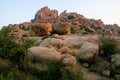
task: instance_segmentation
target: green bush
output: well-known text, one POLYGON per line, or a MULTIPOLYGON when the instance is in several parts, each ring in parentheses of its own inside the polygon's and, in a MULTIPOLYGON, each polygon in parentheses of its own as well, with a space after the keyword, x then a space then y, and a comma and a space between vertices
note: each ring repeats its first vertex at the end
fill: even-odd
POLYGON ((118 35, 120 35, 120 30, 118 30, 118 35))
POLYGON ((69 19, 74 19, 74 16, 73 15, 69 15, 68 18, 69 19))
POLYGON ((9 28, 5 27, 1 30, 0 31, 0 80, 37 80, 37 78, 33 79, 34 77, 32 78, 33 75, 28 75, 30 74, 25 72, 27 72, 24 67, 24 63, 25 65, 24 61, 27 50, 29 48, 33 46, 34 46, 34 42, 28 39, 24 39, 16 40, 12 37, 9 34, 11 30, 9 28))
POLYGON ((24 58, 28 48, 34 45, 34 42, 30 40, 26 39, 22 39, 18 41, 19 40, 16 40, 12 37, 9 35, 10 31, 10 29, 9 28, 5 28, 1 30, 0 31, 0 58, 10 60, 13 64, 14 62, 14 65, 22 67, 20 66, 23 66, 24 62, 24 58))
POLYGON ((92 33, 93 31, 87 28, 83 29, 88 33, 92 33))
POLYGON ((32 75, 29 73, 20 71, 16 69, 16 70, 9 71, 6 75, 1 74, 0 76, 0 80, 40 80, 38 79, 37 78, 37 77, 33 75, 32 75))
POLYGON ((85 80, 82 72, 80 68, 76 66, 77 67, 69 67, 69 69, 64 66, 61 62, 62 61, 50 61, 50 63, 48 65, 48 72, 46 76, 45 76, 43 80, 85 80))
MULTIPOLYGON (((0 30, 0 80, 84 80, 83 75, 80 68, 76 67, 72 67, 68 70, 62 63, 61 61, 50 61, 50 63, 48 63, 48 70, 42 71, 41 72, 41 68, 38 68, 40 71, 28 69, 26 69, 25 65, 26 63, 25 62, 27 49, 32 46, 34 46, 33 42, 32 41, 27 39, 15 40, 13 37, 9 36, 9 34, 10 30, 7 28, 3 28, 5 29, 0 30)), ((36 66, 30 66, 34 69, 38 67, 36 66)), ((32 62, 29 63, 32 65, 32 62)))
POLYGON ((10 70, 11 66, 11 65, 10 61, 6 60, 0 58, 0 74, 3 73, 3 74, 8 72, 10 70))
POLYGON ((114 37, 108 37, 110 36, 106 37, 108 36, 102 36, 100 39, 100 46, 101 56, 105 57, 106 59, 110 60, 110 56, 115 53, 117 52, 117 43, 114 37))
POLYGON ((75 34, 76 32, 74 28, 71 28, 70 30, 72 34, 75 34))

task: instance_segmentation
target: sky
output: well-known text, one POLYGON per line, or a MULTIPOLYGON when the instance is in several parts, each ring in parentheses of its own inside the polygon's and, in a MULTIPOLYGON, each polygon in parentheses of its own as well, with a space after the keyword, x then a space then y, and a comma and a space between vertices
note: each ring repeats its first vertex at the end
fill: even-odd
POLYGON ((77 12, 79 14, 83 15, 87 18, 102 19, 102 21, 106 24, 116 24, 120 25, 120 0, 0 0, 0 29, 3 26, 5 26, 11 23, 12 24, 18 24, 24 22, 30 22, 31 19, 34 19, 34 17, 37 11, 42 8, 42 7, 47 6, 51 9, 57 9, 59 13, 59 14, 65 10, 67 10, 69 12, 77 12))

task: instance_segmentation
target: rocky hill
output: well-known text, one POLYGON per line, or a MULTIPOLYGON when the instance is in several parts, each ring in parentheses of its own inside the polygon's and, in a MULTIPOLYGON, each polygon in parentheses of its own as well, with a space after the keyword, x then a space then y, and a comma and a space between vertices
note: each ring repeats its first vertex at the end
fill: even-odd
MULTIPOLYGON (((7 29, 10 29, 9 36, 6 36, 0 32, 0 41, 1 41, 0 48, 0 61, 6 59, 12 63, 12 67, 19 69, 21 72, 25 71, 26 75, 35 76, 29 79, 31 80, 81 80, 120 80, 120 40, 119 36, 120 32, 120 28, 117 24, 111 25, 107 25, 103 23, 100 19, 98 20, 85 18, 84 16, 73 12, 74 13, 68 13, 65 9, 59 16, 57 10, 51 10, 47 7, 43 7, 36 13, 35 18, 30 21, 32 22, 26 22, 18 24, 12 25, 14 24, 9 24, 7 29), (27 39, 31 40, 33 45, 28 45, 29 41, 26 43, 23 41, 27 39), (16 40, 11 42, 11 37, 16 40), (5 37, 10 37, 10 41, 8 38, 5 37), (37 75, 37 79, 36 79, 36 75, 37 75), (48 63, 53 62, 50 64, 48 63), (4 54, 1 53, 3 52, 4 54)), ((3 31, 7 28, 3 27, 3 31)), ((4 67, 5 65, 0 62, 3 66, 4 67)), ((14 70, 15 69, 11 68, 10 70, 14 70)), ((5 69, 1 67, 0 67, 0 69, 5 69)), ((9 69, 8 66, 7 69, 9 69)))
POLYGON ((37 11, 37 12, 34 19, 31 20, 31 22, 26 22, 18 24, 13 25, 11 24, 7 25, 12 29, 11 35, 19 37, 26 36, 34 36, 32 35, 41 36, 46 36, 56 33, 56 34, 60 34, 61 35, 74 33, 75 34, 90 34, 88 33, 97 34, 101 34, 118 35, 120 33, 120 29, 118 25, 117 24, 109 25, 104 24, 101 20, 101 19, 98 20, 85 18, 84 16, 74 12, 68 13, 66 10, 64 11, 59 15, 58 16, 58 11, 56 10, 51 10, 46 6, 44 7, 37 11))

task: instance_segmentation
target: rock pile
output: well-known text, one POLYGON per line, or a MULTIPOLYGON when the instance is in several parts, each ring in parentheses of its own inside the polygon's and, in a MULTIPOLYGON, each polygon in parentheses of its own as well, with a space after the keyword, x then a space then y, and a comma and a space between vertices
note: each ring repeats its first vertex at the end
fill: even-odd
POLYGON ((46 6, 44 7, 37 11, 37 12, 34 19, 31 20, 31 22, 25 22, 20 24, 14 25, 8 25, 10 29, 11 27, 12 29, 11 35, 18 37, 27 36, 32 36, 36 34, 38 36, 46 36, 50 35, 54 33, 62 35, 73 33, 80 34, 90 34, 88 33, 97 34, 103 34, 114 35, 118 35, 120 31, 120 29, 118 25, 116 24, 110 25, 106 25, 100 20, 102 19, 97 19, 99 20, 85 18, 84 16, 77 13, 73 12, 68 13, 67 10, 63 11, 60 15, 58 15, 58 11, 56 10, 51 10, 46 6))
MULTIPOLYGON (((120 54, 118 53, 113 54, 112 57, 110 54, 111 61, 107 61, 104 57, 101 57, 102 52, 103 51, 99 52, 100 48, 99 39, 99 34, 102 34, 104 37, 104 34, 111 36, 120 34, 120 28, 117 24, 111 25, 105 25, 100 19, 98 20, 85 18, 84 16, 76 13, 75 12, 69 13, 65 10, 59 16, 57 10, 50 10, 47 6, 42 8, 41 8, 36 14, 34 19, 30 22, 26 22, 18 24, 13 25, 9 23, 8 28, 12 30, 11 31, 8 35, 13 36, 17 39, 24 37, 27 37, 33 40, 39 46, 35 46, 28 49, 27 52, 26 56, 32 61, 33 61, 34 66, 37 66, 37 64, 45 64, 52 60, 60 60, 62 63, 66 68, 71 67, 77 66, 82 67, 83 72, 86 78, 86 80, 114 80, 113 77, 116 80, 120 80, 120 54), (82 35, 84 34, 89 34, 87 35, 82 35)), ((37 67, 33 67, 36 68, 37 71, 37 67)))

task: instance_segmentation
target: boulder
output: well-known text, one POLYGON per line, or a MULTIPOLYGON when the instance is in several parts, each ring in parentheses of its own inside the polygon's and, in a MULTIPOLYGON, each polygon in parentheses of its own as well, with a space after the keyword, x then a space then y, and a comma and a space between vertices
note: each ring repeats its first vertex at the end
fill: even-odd
POLYGON ((50 15, 49 13, 49 17, 56 19, 58 16, 58 11, 56 10, 51 10, 50 15))
POLYGON ((115 79, 116 80, 120 80, 120 54, 113 54, 111 57, 111 77, 114 77, 115 79))
POLYGON ((39 47, 33 47, 29 48, 27 53, 29 58, 36 61, 42 61, 55 60, 60 60, 62 57, 61 53, 57 52, 56 50, 52 48, 43 47, 37 46, 39 47))
POLYGON ((22 37, 25 32, 26 31, 19 29, 17 26, 16 29, 10 32, 10 35, 17 39, 19 38, 23 38, 22 37))
POLYGON ((68 13, 67 14, 67 10, 64 10, 60 15, 60 17, 66 17, 68 13))
POLYGON ((82 61, 89 62, 94 61, 98 56, 99 51, 99 47, 98 44, 94 43, 87 42, 83 42, 83 43, 80 49, 79 59, 82 61))
POLYGON ((64 54, 69 54, 73 56, 78 56, 79 54, 79 49, 74 49, 73 47, 73 49, 66 46, 64 46, 60 48, 61 53, 64 54))
POLYGON ((52 37, 55 38, 63 40, 65 39, 65 36, 64 35, 54 34, 53 33, 52 37))
POLYGON ((62 40, 61 39, 51 38, 47 38, 43 40, 39 45, 40 46, 47 46, 51 45, 57 48, 61 48, 63 44, 62 40))
POLYGON ((52 24, 50 23, 40 23, 37 22, 33 23, 33 31, 39 36, 47 36, 51 34, 52 30, 52 24))
POLYGON ((35 17, 35 21, 38 20, 43 20, 56 19, 58 15, 58 11, 56 10, 51 10, 46 6, 42 8, 36 13, 35 17))
POLYGON ((96 74, 92 72, 84 72, 84 73, 86 80, 98 80, 98 78, 96 74))
POLYGON ((74 37, 70 36, 72 37, 66 38, 64 39, 63 42, 64 45, 70 48, 80 48, 82 44, 83 41, 79 38, 78 37, 74 37))
MULTIPOLYGON (((100 57, 98 57, 95 61, 95 62, 91 64, 90 69, 91 71, 101 73, 101 72, 104 73, 104 72, 107 73, 105 72, 110 70, 108 70, 110 66, 110 63, 109 62, 105 60, 100 57)), ((103 75, 104 75, 104 74, 103 73, 103 75)))
POLYGON ((36 13, 35 18, 35 20, 38 20, 48 18, 48 17, 50 13, 50 9, 46 6, 42 8, 36 13))
POLYGON ((13 28, 13 24, 8 24, 8 28, 11 29, 13 28))
POLYGON ((53 24, 53 33, 56 33, 62 35, 69 34, 70 32, 71 27, 71 23, 65 22, 57 22, 53 24))
MULTIPOLYGON (((111 57, 111 76, 116 77, 116 75, 119 75, 120 77, 120 54, 113 54, 111 57)), ((117 78, 116 80, 118 80, 117 78)))
POLYGON ((118 67, 119 66, 120 68, 120 54, 115 54, 111 56, 111 61, 113 65, 114 63, 114 66, 118 67))
POLYGON ((21 27, 19 28, 26 31, 31 30, 32 25, 33 24, 28 22, 24 22, 18 25, 21 27))
POLYGON ((69 54, 63 54, 62 57, 63 58, 62 63, 66 66, 73 66, 77 65, 77 62, 75 57, 69 54))

